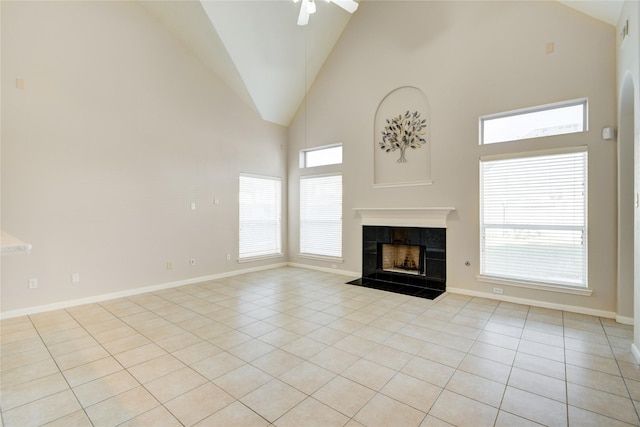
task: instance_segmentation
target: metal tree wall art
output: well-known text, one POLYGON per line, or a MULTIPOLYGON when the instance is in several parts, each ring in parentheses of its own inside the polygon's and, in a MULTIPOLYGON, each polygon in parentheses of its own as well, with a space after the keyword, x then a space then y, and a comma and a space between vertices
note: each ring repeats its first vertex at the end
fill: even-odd
POLYGON ((415 110, 412 114, 407 110, 404 116, 400 115, 391 119, 386 119, 387 124, 382 131, 382 140, 379 144, 381 149, 388 153, 393 151, 400 150, 400 157, 396 163, 407 163, 406 155, 406 148, 418 149, 427 142, 424 137, 425 133, 424 128, 426 128, 426 119, 420 119, 420 114, 415 110))

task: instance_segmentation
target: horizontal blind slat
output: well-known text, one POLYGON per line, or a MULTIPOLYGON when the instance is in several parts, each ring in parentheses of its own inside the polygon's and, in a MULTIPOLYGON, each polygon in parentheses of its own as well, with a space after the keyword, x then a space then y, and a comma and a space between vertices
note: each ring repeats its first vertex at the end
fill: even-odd
POLYGON ((575 286, 586 287, 587 245, 586 238, 587 152, 572 153, 481 161, 481 274, 506 278, 575 286))
POLYGON ((329 175, 324 176, 300 177, 300 253, 338 257, 342 257, 342 175, 329 175))
POLYGON ((239 189, 239 259, 281 253, 281 180, 278 178, 249 176, 241 175, 239 189))

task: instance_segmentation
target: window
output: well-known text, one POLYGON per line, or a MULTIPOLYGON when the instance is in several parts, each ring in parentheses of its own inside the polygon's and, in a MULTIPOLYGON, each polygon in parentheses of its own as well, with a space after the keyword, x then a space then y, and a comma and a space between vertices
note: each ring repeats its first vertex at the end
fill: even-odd
POLYGON ((239 259, 281 254, 281 178, 263 177, 241 174, 239 181, 239 259))
POLYGON ((336 175, 310 176, 300 177, 300 250, 302 254, 341 258, 342 254, 342 174, 336 175))
POLYGON ((572 133, 583 132, 587 130, 587 99, 580 99, 508 112, 485 116, 480 118, 480 144, 488 144, 572 133))
POLYGON ((336 145, 333 145, 315 148, 301 151, 300 164, 301 162, 301 168, 305 168, 329 165, 340 164, 342 163, 342 147, 341 143, 336 145))
POLYGON ((481 158, 480 177, 481 275, 502 279, 587 288, 587 152, 583 147, 524 155, 516 158, 481 158))

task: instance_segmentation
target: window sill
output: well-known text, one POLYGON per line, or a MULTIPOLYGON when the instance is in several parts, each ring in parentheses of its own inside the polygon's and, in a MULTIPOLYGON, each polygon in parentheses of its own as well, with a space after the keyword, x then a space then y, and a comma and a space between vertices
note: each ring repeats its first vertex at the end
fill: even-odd
POLYGON ((430 180, 423 180, 421 181, 402 182, 396 183, 374 183, 372 188, 389 188, 404 187, 423 186, 432 185, 434 181, 430 180))
POLYGON ((518 280, 506 279, 492 276, 476 275, 477 280, 482 282, 523 288, 540 290, 586 296, 592 296, 593 291, 587 288, 583 288, 548 284, 537 282, 533 282, 518 280))
POLYGON ((339 263, 343 263, 344 259, 342 258, 329 256, 301 253, 297 255, 301 258, 311 259, 314 260, 330 262, 339 263))
POLYGON ((239 263, 244 263, 258 261, 279 258, 285 255, 284 253, 276 253, 278 254, 273 254, 257 256, 241 258, 240 258, 236 261, 239 263))

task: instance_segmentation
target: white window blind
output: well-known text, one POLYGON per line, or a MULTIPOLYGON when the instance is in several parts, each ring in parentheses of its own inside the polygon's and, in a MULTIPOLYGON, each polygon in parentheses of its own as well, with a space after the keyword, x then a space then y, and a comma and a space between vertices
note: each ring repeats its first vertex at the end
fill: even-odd
POLYGON ((304 254, 338 257, 342 257, 342 175, 314 176, 300 177, 300 251, 304 254))
POLYGON ((527 155, 523 157, 491 160, 481 159, 481 275, 508 279, 587 288, 587 152, 581 149, 577 152, 565 152, 558 154, 527 155))
POLYGON ((278 254, 281 254, 281 178, 262 177, 247 175, 240 175, 239 186, 239 259, 278 254))

